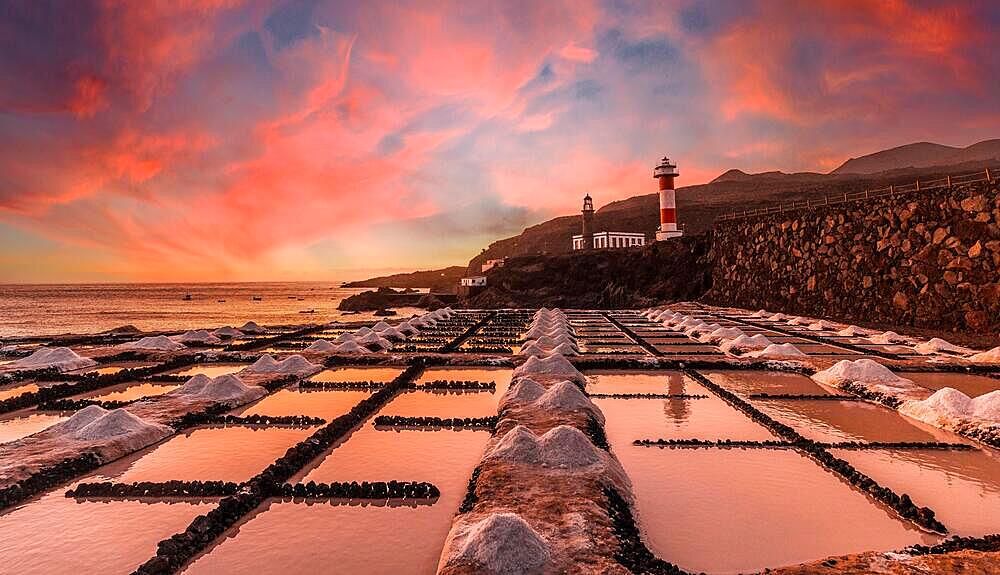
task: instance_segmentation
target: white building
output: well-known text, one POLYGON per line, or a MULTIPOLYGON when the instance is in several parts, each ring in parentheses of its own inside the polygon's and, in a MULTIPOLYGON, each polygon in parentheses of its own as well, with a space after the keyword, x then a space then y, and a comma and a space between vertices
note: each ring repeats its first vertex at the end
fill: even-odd
MULTIPOLYGON (((594 249, 609 248, 622 248, 645 245, 646 241, 645 234, 641 233, 625 232, 599 232, 594 234, 594 249)), ((573 251, 583 249, 583 234, 572 236, 573 251)))
POLYGON ((475 276, 473 277, 461 278, 461 285, 469 287, 481 287, 486 285, 487 280, 486 276, 475 276))

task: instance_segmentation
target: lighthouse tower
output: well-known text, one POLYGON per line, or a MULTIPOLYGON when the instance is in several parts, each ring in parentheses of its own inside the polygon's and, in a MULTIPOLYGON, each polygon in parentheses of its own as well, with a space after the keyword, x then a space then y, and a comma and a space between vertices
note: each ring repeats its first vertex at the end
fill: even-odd
POLYGON ((672 164, 668 158, 664 157, 660 163, 654 168, 653 177, 658 180, 660 215, 660 226, 656 233, 656 240, 661 241, 681 236, 683 232, 677 229, 674 178, 679 175, 676 170, 676 165, 672 164))
POLYGON ((594 249, 594 233, 593 229, 594 211, 592 199, 588 193, 583 200, 582 217, 582 249, 586 250, 590 250, 594 249))

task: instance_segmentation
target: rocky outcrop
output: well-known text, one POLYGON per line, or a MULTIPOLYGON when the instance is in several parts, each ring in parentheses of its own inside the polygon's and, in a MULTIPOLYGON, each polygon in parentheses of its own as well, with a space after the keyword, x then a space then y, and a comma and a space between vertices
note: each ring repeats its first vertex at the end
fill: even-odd
POLYGON ((798 211, 717 223, 711 253, 713 288, 704 298, 706 302, 750 308, 780 309, 786 312, 921 327, 991 333, 1000 328, 1000 198, 996 181, 979 182, 876 199, 862 200, 798 211))
POLYGON ((424 294, 414 292, 410 293, 385 287, 381 287, 374 291, 367 291, 344 298, 338 305, 338 309, 344 311, 369 311, 380 310, 395 307, 413 307, 417 306, 424 294))
POLYGON ((697 299, 709 287, 711 278, 707 256, 710 245, 710 235, 684 236, 669 242, 659 242, 638 248, 615 250, 599 250, 548 256, 527 256, 508 259, 505 266, 488 270, 486 289, 461 303, 470 308, 536 307, 589 308, 597 309, 643 307, 664 302, 697 299))

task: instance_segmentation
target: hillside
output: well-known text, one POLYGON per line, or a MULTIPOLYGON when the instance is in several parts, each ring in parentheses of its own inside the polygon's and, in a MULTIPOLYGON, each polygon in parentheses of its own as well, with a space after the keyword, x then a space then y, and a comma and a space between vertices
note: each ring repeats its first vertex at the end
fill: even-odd
POLYGON ((892 170, 910 168, 921 168, 1000 159, 1000 139, 982 141, 964 148, 948 146, 927 142, 915 143, 877 152, 856 158, 852 158, 831 172, 831 174, 872 174, 892 170))
POLYGON ((466 267, 462 266, 453 266, 442 269, 419 271, 382 276, 354 282, 345 283, 343 287, 362 288, 381 287, 404 288, 429 288, 433 291, 453 292, 460 279, 465 275, 466 267))
MULTIPOLYGON (((759 174, 747 174, 738 170, 731 170, 707 184, 682 187, 677 190, 678 221, 687 234, 696 234, 710 230, 715 219, 722 214, 757 207, 795 201, 822 200, 824 196, 911 183, 918 178, 926 180, 949 174, 971 173, 989 166, 996 166, 996 161, 972 161, 959 164, 921 168, 896 169, 874 174, 836 174, 767 172, 759 174)), ((580 233, 580 215, 561 216, 525 229, 521 234, 494 242, 469 262, 469 273, 478 273, 484 260, 505 257, 544 254, 558 254, 571 251, 571 236, 580 233)), ((652 237, 659 223, 657 193, 649 193, 609 203, 595 212, 595 231, 641 231, 652 237)), ((983 142, 965 149, 964 153, 978 157, 990 156, 990 146, 983 142)))

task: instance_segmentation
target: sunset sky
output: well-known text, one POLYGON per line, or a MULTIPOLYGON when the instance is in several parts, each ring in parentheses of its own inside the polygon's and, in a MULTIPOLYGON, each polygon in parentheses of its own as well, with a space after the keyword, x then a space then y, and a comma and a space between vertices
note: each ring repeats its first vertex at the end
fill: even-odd
POLYGON ((484 2, 179 0, 167 1, 8 0, 0 4, 0 282, 352 279, 373 273, 465 263, 485 245, 554 215, 576 212, 585 192, 599 204, 656 190, 650 170, 664 153, 679 163, 679 185, 704 183, 727 169, 828 172, 849 157, 923 139, 961 147, 1000 134, 1000 2, 868 1, 650 2, 566 0, 484 2))

